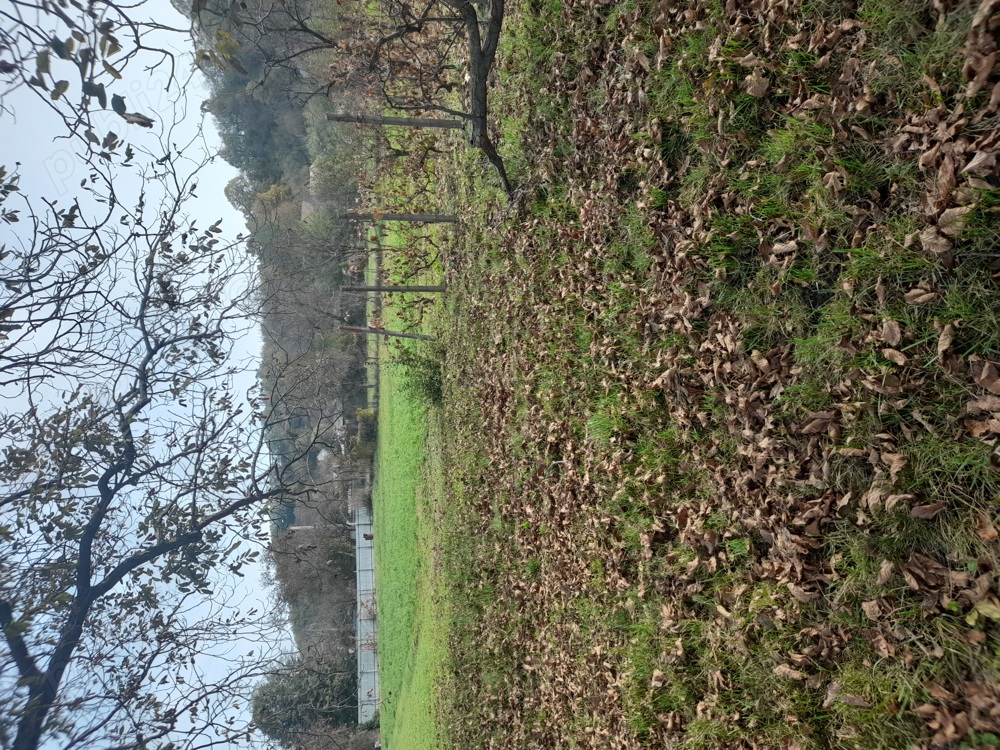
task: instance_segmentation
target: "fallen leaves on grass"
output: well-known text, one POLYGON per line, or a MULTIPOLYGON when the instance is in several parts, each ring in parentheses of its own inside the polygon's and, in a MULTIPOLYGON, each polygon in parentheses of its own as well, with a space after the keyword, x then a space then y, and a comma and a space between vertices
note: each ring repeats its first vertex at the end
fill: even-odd
POLYGON ((780 664, 773 669, 773 673, 779 677, 786 679, 798 681, 802 681, 806 680, 807 676, 806 674, 793 668, 787 664, 780 664))
MULTIPOLYGON (((945 310, 950 280, 996 165, 998 91, 992 11, 979 10, 962 49, 964 81, 928 75, 906 112, 872 82, 880 64, 869 45, 876 34, 858 19, 814 19, 778 3, 728 5, 717 15, 704 3, 614 8, 584 0, 551 11, 518 4, 511 21, 530 19, 551 64, 530 71, 533 83, 514 99, 524 119, 525 203, 502 225, 466 239, 466 253, 448 259, 459 298, 449 363, 456 442, 466 452, 460 481, 472 515, 469 533, 491 540, 488 595, 474 629, 475 653, 511 670, 491 686, 476 683, 468 708, 500 748, 682 746, 690 722, 718 722, 740 736, 732 747, 769 746, 762 719, 785 697, 770 694, 733 719, 732 694, 753 694, 743 682, 754 644, 786 639, 763 665, 789 691, 813 691, 848 722, 885 710, 890 698, 833 680, 846 665, 877 657, 900 672, 940 662, 939 646, 900 624, 903 610, 920 621, 976 611, 975 649, 993 638, 988 598, 996 557, 952 559, 938 547, 898 544, 902 532, 928 534, 985 503, 968 477, 950 479, 968 499, 955 503, 922 489, 920 473, 940 469, 913 449, 923 439, 996 441, 1000 380, 995 362, 969 355, 969 335, 945 310), (897 178, 863 189, 857 157, 921 175, 912 192, 897 178), (907 225, 906 249, 940 268, 892 266, 898 244, 891 221, 907 225), (798 128, 809 147, 763 159, 760 146, 798 128), (971 390, 944 417, 934 412, 943 380, 971 390), (867 258, 879 274, 840 275, 852 257, 867 258), (670 711, 652 707, 673 689, 690 692, 670 711), (683 105, 654 106, 667 90, 690 92, 683 105), (843 312, 820 331, 826 304, 843 312), (738 654, 730 670, 719 669, 722 651, 738 654), (884 589, 858 597, 849 584, 884 589), (652 631, 641 631, 645 607, 652 611, 652 631), (640 644, 656 644, 647 657, 634 656, 640 644)), ((924 725, 920 748, 969 727, 992 732, 1000 723, 994 691, 977 681, 949 682, 925 709, 891 708, 924 725)), ((984 545, 998 541, 991 518, 975 515, 969 532, 984 545)), ((928 6, 929 29, 947 8, 928 6)), ((789 725, 816 726, 801 714, 789 725)))
POLYGON ((946 506, 942 503, 932 503, 934 504, 917 505, 911 508, 909 514, 911 518, 916 518, 928 520, 935 518, 946 506))

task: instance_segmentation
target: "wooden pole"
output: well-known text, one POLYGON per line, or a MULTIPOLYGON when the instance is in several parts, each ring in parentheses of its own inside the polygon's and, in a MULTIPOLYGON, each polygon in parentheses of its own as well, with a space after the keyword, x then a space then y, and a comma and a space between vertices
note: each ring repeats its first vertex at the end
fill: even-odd
POLYGON ((386 117, 349 114, 345 113, 327 113, 327 120, 337 122, 347 122, 368 125, 384 125, 415 128, 462 129, 465 123, 460 120, 454 120, 430 118, 386 117))
POLYGON ((347 332, 361 333, 369 335, 378 335, 408 339, 428 341, 436 341, 435 337, 422 334, 409 333, 393 331, 382 329, 366 327, 349 326, 345 325, 341 329, 347 332))
POLYGON ((438 286, 372 286, 344 285, 341 290, 352 292, 371 292, 376 293, 380 292, 391 293, 405 292, 424 293, 442 293, 446 291, 446 287, 442 285, 438 286))

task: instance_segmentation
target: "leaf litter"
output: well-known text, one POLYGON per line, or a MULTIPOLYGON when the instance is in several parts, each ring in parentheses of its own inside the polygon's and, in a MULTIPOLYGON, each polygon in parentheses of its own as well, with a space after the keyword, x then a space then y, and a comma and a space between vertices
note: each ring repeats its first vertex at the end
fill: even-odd
POLYGON ((512 8, 496 103, 499 120, 522 124, 512 148, 523 153, 523 202, 501 217, 471 210, 466 237, 447 259, 455 318, 446 332, 446 422, 463 545, 473 549, 454 572, 461 602, 446 736, 455 747, 615 747, 987 747, 1000 728, 997 530, 1000 355, 996 333, 974 327, 994 313, 999 267, 989 252, 997 205, 1000 98, 997 3, 928 3, 893 14, 877 3, 823 3, 824 12, 787 0, 619 5, 587 0, 562 4, 518 3, 512 8), (900 32, 918 41, 900 47, 900 32))

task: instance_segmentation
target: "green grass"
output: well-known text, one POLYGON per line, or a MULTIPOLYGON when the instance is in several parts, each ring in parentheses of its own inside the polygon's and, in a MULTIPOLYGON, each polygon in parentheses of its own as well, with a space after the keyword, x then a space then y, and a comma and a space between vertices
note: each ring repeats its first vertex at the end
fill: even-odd
MULTIPOLYGON (((581 135, 566 145, 565 116, 549 112, 554 103, 571 101, 597 124, 621 116, 604 84, 623 47, 607 43, 600 67, 585 60, 635 7, 625 2, 606 12, 536 3, 511 19, 504 80, 495 109, 518 164, 541 164, 500 246, 484 231, 456 252, 469 270, 461 281, 476 310, 454 328, 452 362, 468 361, 475 385, 446 393, 444 408, 455 412, 456 498, 473 507, 484 574, 465 587, 488 590, 462 648, 481 672, 504 675, 464 686, 453 702, 485 724, 497 713, 513 724, 507 740, 541 744, 585 745, 604 719, 593 694, 575 703, 569 694, 595 677, 589 650, 601 645, 617 676, 618 738, 632 732, 640 747, 907 747, 927 740, 927 724, 912 712, 935 681, 960 687, 966 673, 990 682, 997 665, 965 643, 967 605, 954 602, 932 613, 904 576, 923 554, 954 571, 977 570, 978 560, 995 560, 996 545, 981 537, 1000 493, 992 444, 960 436, 963 406, 977 391, 958 365, 942 368, 936 347, 943 325, 954 327, 952 350, 961 361, 972 355, 995 359, 999 348, 994 270, 986 265, 996 242, 994 199, 981 194, 956 247, 962 263, 948 271, 914 239, 928 224, 916 210, 930 175, 911 153, 891 153, 880 145, 903 110, 956 100, 960 37, 973 5, 956 8, 935 25, 929 2, 809 2, 807 15, 825 19, 860 17, 877 45, 857 71, 879 96, 870 109, 832 119, 817 107, 789 113, 794 99, 839 91, 844 47, 823 58, 800 51, 769 55, 767 100, 746 95, 737 59, 763 48, 727 37, 719 13, 672 20, 669 45, 644 47, 646 56, 663 53, 643 85, 652 118, 629 123, 631 137, 660 172, 589 147, 581 135), (726 483, 745 481, 761 428, 794 451, 817 440, 813 478, 789 474, 768 489, 764 475, 786 459, 761 459, 758 492, 776 504, 739 506, 726 483), (787 525, 809 548, 803 589, 766 570, 776 563, 774 532, 762 533, 780 505, 798 513, 826 493, 847 508, 787 525), (658 242, 686 210, 691 265, 664 280, 658 242), (887 492, 900 507, 867 509, 857 501, 886 473, 880 455, 907 461, 887 492), (659 299, 708 296, 712 306, 682 322, 648 314, 659 299), (719 358, 712 378, 703 375, 730 317, 739 351, 719 358), (898 325, 903 365, 887 359, 882 332, 889 321, 898 325), (815 414, 838 411, 829 435, 801 436, 815 414), (946 506, 935 520, 910 516, 910 506, 938 501, 946 506), (779 383, 758 377, 746 356, 766 368, 788 363, 779 383), (939 295, 924 305, 905 297, 919 283, 939 295), (741 421, 758 407, 742 398, 757 388, 765 419, 741 421), (568 92, 563 82, 589 65, 591 72, 568 92), (554 139, 536 141, 530 125, 537 120, 554 139), (881 621, 861 610, 875 602, 886 609, 881 621), (928 95, 925 74, 941 83, 943 94, 928 95), (523 694, 530 710, 519 710, 507 696, 523 694), (837 683, 847 699, 827 698, 827 687, 837 683), (548 645, 560 636, 558 659, 548 645)), ((489 742, 472 729, 460 736, 462 748, 489 742)), ((488 200, 473 180, 469 204, 488 200)), ((643 28, 627 44, 645 44, 643 28)))
POLYGON ((381 724, 384 747, 411 750, 436 747, 438 735, 436 720, 436 672, 445 657, 447 610, 434 575, 435 557, 432 523, 429 516, 433 498, 443 493, 439 450, 428 450, 426 410, 408 394, 401 370, 390 366, 383 371, 380 392, 379 436, 374 494, 376 573, 379 621, 379 655, 382 698, 381 724))
POLYGON ((419 542, 416 491, 426 444, 426 426, 422 407, 404 395, 398 370, 383 368, 380 383, 379 435, 373 496, 376 578, 379 626, 379 659, 382 706, 380 716, 383 736, 387 747, 395 747, 394 737, 406 737, 409 748, 433 747, 434 732, 424 674, 417 675, 417 649, 420 625, 418 614, 417 583, 425 564, 419 542), (423 721, 413 721, 422 708, 424 714, 423 721))
MULTIPOLYGON (((432 516, 435 500, 443 494, 439 441, 428 441, 428 406, 410 384, 406 369, 395 363, 393 353, 398 344, 387 345, 380 341, 378 438, 373 495, 375 561, 378 614, 380 687, 382 701, 380 720, 383 746, 395 750, 418 750, 439 747, 437 696, 440 666, 446 658, 447 608, 435 575, 435 534, 432 516)), ((402 300, 397 296, 381 305, 382 321, 388 329, 409 329, 402 300)), ((399 233, 388 230, 381 243, 391 247, 403 244, 399 233)), ((407 341, 407 346, 421 346, 407 341)))
POLYGON ((609 735, 632 747, 925 747, 933 731, 914 708, 930 700, 934 683, 960 694, 973 681, 992 685, 1000 669, 996 624, 956 596, 964 577, 997 570, 996 505, 1000 490, 993 445, 965 434, 964 405, 981 391, 964 369, 970 357, 1000 358, 994 252, 996 200, 982 190, 955 247, 959 262, 949 269, 916 238, 929 224, 919 205, 935 179, 911 147, 895 153, 882 146, 907 110, 954 104, 961 89, 959 49, 972 6, 954 8, 937 24, 929 1, 812 0, 802 9, 803 38, 766 49, 734 27, 719 3, 662 21, 663 43, 645 26, 650 9, 630 1, 600 9, 536 0, 510 9, 491 106, 522 200, 501 211, 494 179, 475 152, 456 151, 433 184, 459 192, 439 199, 462 207, 463 231, 444 252, 449 272, 448 314, 437 316, 443 361, 441 401, 428 418, 391 372, 382 393, 417 415, 409 428, 386 403, 383 441, 410 443, 380 481, 408 495, 384 512, 407 536, 389 555, 407 569, 385 630, 385 681, 384 737, 389 747, 592 747, 609 735), (874 47, 856 50, 864 66, 842 76, 858 27, 827 57, 803 51, 819 20, 861 18, 874 47), (853 75, 874 91, 872 102, 831 119, 828 100, 796 111, 794 102, 839 92, 853 75), (752 51, 770 85, 765 97, 746 93, 752 51), (954 362, 938 355, 943 327, 952 327, 954 362), (907 298, 918 285, 937 295, 918 304, 907 298), (933 519, 910 511, 937 502, 943 506, 933 519), (930 93, 924 75, 939 81, 943 93, 930 93))

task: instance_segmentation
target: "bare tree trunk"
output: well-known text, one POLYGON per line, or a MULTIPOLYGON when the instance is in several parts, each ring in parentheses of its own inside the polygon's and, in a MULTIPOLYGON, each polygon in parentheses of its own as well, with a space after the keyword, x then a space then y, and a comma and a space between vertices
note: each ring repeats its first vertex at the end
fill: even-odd
POLYGON ((446 287, 442 285, 434 286, 373 286, 343 285, 342 291, 359 292, 383 292, 387 293, 410 292, 442 293, 446 291, 446 287))
POLYGON ((368 335, 378 335, 408 339, 428 341, 436 341, 435 337, 429 335, 392 331, 384 329, 366 327, 348 326, 342 326, 342 330, 347 332, 362 333, 368 335))
POLYGON ((387 117, 360 115, 344 113, 328 113, 327 120, 338 122, 349 122, 367 125, 384 125, 417 128, 462 129, 465 124, 460 120, 455 120, 428 118, 387 117))
POLYGON ((487 89, 488 76, 494 62, 500 35, 505 8, 505 0, 492 0, 484 39, 480 32, 480 20, 470 0, 444 0, 445 4, 460 13, 465 21, 469 53, 470 116, 471 120, 470 144, 482 150, 497 170, 505 191, 511 196, 512 188, 504 164, 487 132, 487 116, 488 112, 487 89))
POLYGON ((457 223, 458 219, 457 215, 425 214, 404 214, 373 212, 346 212, 335 217, 345 221, 398 221, 420 223, 457 223))

